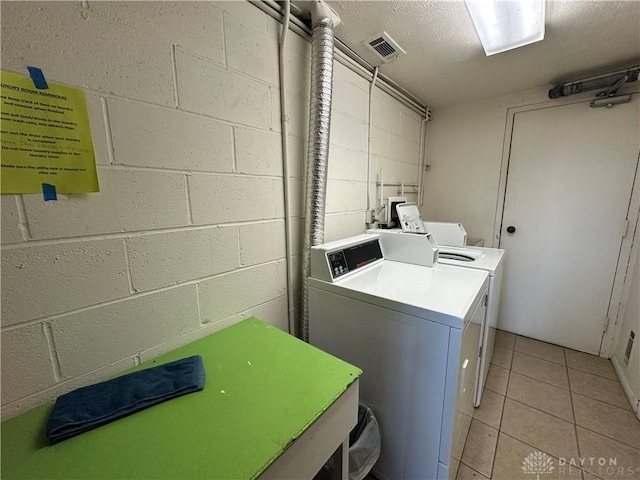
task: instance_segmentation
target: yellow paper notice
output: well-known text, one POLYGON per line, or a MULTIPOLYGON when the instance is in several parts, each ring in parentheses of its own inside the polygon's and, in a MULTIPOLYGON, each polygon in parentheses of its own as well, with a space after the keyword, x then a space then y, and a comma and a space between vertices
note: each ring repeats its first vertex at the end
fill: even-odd
POLYGON ((48 82, 48 89, 36 89, 30 76, 1 71, 0 101, 1 187, 1 194, 42 193, 42 183, 54 185, 57 193, 82 193, 99 191, 94 152, 84 92, 79 89, 48 82))

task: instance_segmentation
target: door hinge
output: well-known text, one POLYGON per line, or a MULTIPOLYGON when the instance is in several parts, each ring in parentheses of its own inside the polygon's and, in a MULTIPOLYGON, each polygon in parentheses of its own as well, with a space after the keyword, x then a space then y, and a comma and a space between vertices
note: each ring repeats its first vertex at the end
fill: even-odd
POLYGON ((624 238, 627 236, 629 227, 629 221, 627 220, 625 220, 625 222, 623 230, 622 238, 624 238))
POLYGON ((484 301, 484 306, 486 307, 488 304, 488 294, 485 294, 484 301))
POLYGON ((479 349, 479 356, 477 357, 482 358, 483 349, 483 345, 481 345, 479 349))
POLYGON ((605 318, 605 323, 603 329, 603 333, 606 333, 608 329, 610 323, 610 319, 607 315, 605 318))

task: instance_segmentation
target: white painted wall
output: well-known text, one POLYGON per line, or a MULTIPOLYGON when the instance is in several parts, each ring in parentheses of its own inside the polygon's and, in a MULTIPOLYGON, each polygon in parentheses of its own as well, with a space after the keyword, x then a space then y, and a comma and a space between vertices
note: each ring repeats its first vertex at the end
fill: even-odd
MULTIPOLYGON (((500 176, 505 145, 509 145, 508 108, 557 102, 585 101, 594 97, 595 91, 571 97, 565 100, 549 100, 547 95, 550 85, 539 89, 497 97, 434 111, 434 120, 428 123, 426 161, 431 167, 425 174, 424 206, 422 210, 423 218, 432 220, 462 222, 470 237, 483 238, 486 246, 497 246, 498 239, 494 237, 494 224, 501 186, 500 176)), ((611 339, 613 329, 609 329, 604 343, 612 342, 616 346, 613 355, 622 358, 629 328, 639 328, 638 299, 640 292, 638 284, 638 244, 640 240, 637 228, 634 242, 636 253, 634 276, 628 272, 624 286, 627 296, 623 295, 618 320, 623 322, 622 327, 616 330, 617 338, 611 339)), ((638 399, 640 388, 640 358, 636 348, 633 368, 622 371, 621 380, 629 384, 638 399)), ((639 85, 632 84, 623 88, 620 93, 640 92, 639 85)), ((618 290, 622 290, 623 282, 616 282, 613 298, 620 298, 618 290)), ((622 255, 628 255, 630 242, 625 242, 622 255)))
POLYGON ((536 103, 545 100, 547 89, 540 89, 519 94, 496 97, 433 111, 434 120, 428 123, 426 161, 430 168, 426 171, 422 215, 425 220, 459 222, 463 224, 469 237, 485 239, 485 246, 491 246, 498 191, 507 113, 508 107, 536 103))
MULTIPOLYGON (((503 148, 510 143, 510 132, 506 132, 508 109, 525 106, 578 101, 593 98, 595 93, 591 92, 559 100, 548 100, 550 86, 519 93, 490 98, 433 111, 434 120, 428 123, 426 154, 426 163, 431 167, 426 171, 422 213, 423 219, 463 223, 469 237, 484 239, 486 246, 490 247, 495 240, 493 234, 500 187, 500 175, 503 159, 503 148)), ((632 87, 624 87, 619 93, 640 92, 640 87, 632 83, 632 87)))
MULTIPOLYGON (((2 69, 25 73, 27 64, 40 67, 48 80, 80 87, 86 91, 98 166, 101 193, 60 197, 57 202, 44 202, 41 195, 2 196, 2 415, 6 419, 77 387, 96 381, 252 315, 287 329, 283 193, 277 43, 279 24, 248 2, 89 2, 87 7, 76 2, 2 2, 2 69)), ((336 62, 326 225, 326 241, 365 231, 368 82, 336 62)), ((374 136, 379 161, 407 182, 417 182, 420 117, 381 92, 375 93, 374 136)), ((309 42, 292 34, 287 54, 291 169, 297 255, 300 251, 303 173, 309 86, 309 42)))

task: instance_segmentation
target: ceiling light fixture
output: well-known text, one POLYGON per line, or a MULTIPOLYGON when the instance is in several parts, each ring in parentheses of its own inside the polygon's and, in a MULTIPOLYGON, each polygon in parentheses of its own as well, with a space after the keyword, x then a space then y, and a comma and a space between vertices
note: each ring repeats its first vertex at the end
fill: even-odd
POLYGON ((539 41, 544 38, 545 0, 464 0, 470 13, 475 27, 487 56, 492 55, 539 41))

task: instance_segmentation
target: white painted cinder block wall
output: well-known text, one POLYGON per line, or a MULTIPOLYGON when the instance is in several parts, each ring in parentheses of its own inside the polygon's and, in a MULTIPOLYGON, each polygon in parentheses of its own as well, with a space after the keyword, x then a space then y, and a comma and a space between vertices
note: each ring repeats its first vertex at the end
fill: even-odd
MULTIPOLYGON (((253 315, 287 330, 283 189, 277 44, 279 24, 248 2, 2 2, 2 69, 25 73, 26 65, 40 66, 48 80, 84 88, 87 97, 101 190, 98 194, 59 196, 58 201, 45 203, 40 195, 2 196, 2 418, 10 417, 72 389, 105 378, 159 354, 253 315)), ((365 231, 368 94, 368 82, 336 62, 326 225, 326 241, 365 231)), ((420 117, 377 89, 374 101, 374 172, 383 167, 389 181, 417 182, 420 117)), ((309 88, 310 48, 307 41, 292 33, 287 53, 291 167, 296 254, 300 254, 303 176, 309 88)))

